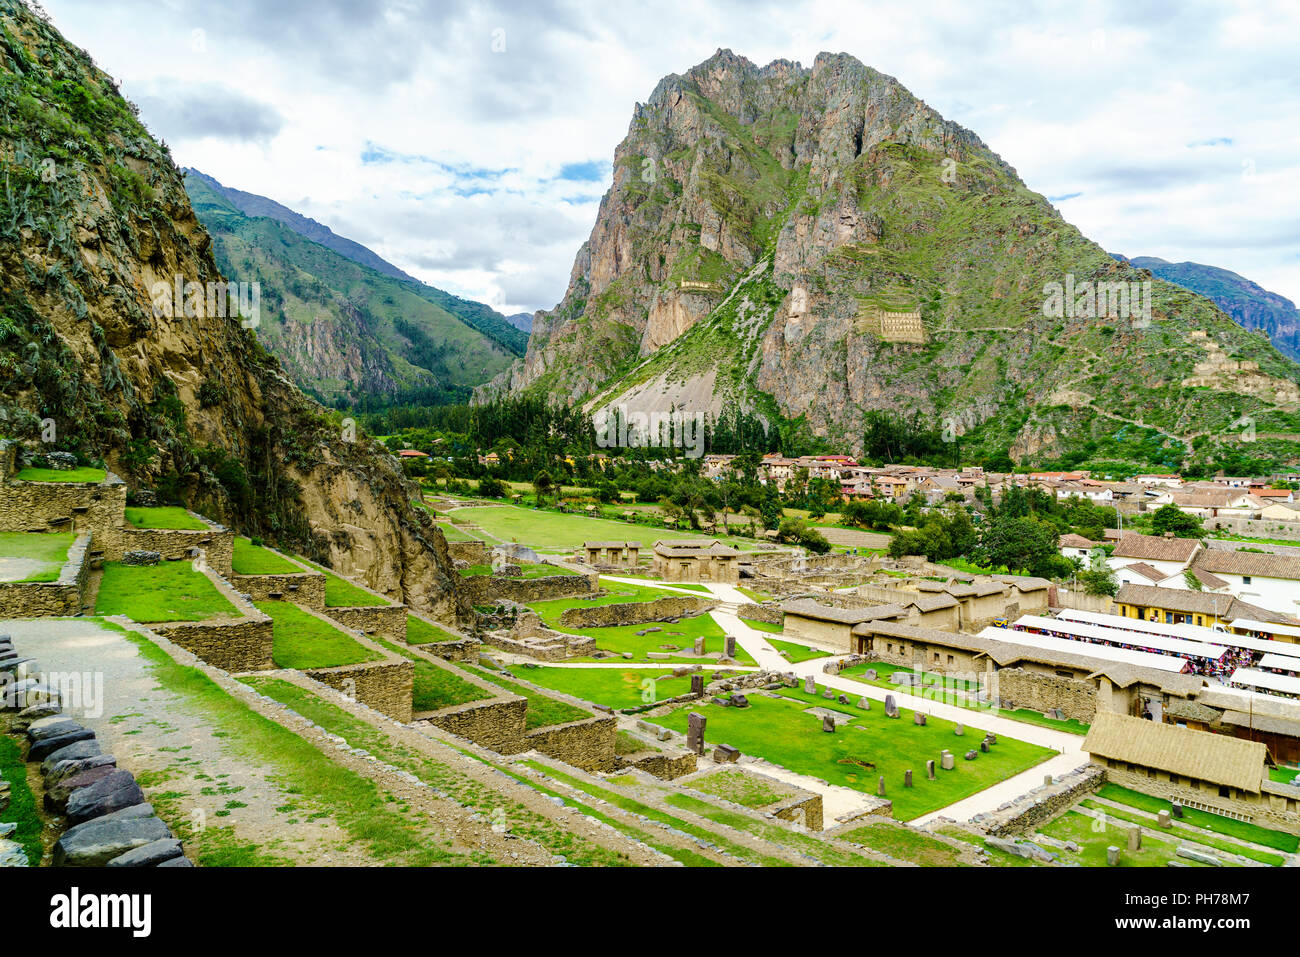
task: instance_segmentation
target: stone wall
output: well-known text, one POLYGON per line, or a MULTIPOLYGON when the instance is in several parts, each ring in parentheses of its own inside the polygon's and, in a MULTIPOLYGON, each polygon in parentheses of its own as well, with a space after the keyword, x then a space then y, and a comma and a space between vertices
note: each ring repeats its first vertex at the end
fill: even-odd
POLYGON ((1086 723, 1092 723, 1097 711, 1097 685, 1092 681, 1061 677, 1053 674, 1016 668, 1003 668, 994 673, 995 687, 986 688, 991 698, 1000 699, 1007 708, 1026 708, 1043 712, 1058 708, 1066 717, 1086 723))
POLYGON ((241 672, 269 670, 274 667, 272 659, 273 640, 271 619, 255 609, 247 618, 206 622, 179 622, 149 625, 150 629, 200 658, 205 662, 228 672, 241 672))
POLYGON ((736 612, 737 616, 743 620, 757 621, 777 625, 782 625, 785 616, 778 604, 758 604, 748 603, 739 605, 736 612))
POLYGON ((598 575, 560 575, 531 579, 516 579, 485 575, 464 576, 457 584, 457 590, 464 594, 473 605, 489 605, 505 600, 526 604, 532 602, 562 598, 594 595, 598 590, 598 575))
POLYGON ((69 548, 67 559, 61 568, 58 580, 51 582, 0 582, 0 618, 30 618, 54 616, 74 616, 81 613, 85 604, 86 583, 89 572, 87 557, 93 538, 92 533, 86 532, 78 537, 69 548))
POLYGON ((305 674, 402 723, 410 722, 412 718, 412 706, 414 662, 403 658, 395 658, 384 662, 369 662, 324 669, 305 669, 305 674))
POLYGON ((159 552, 164 560, 189 559, 194 549, 202 551, 205 562, 222 575, 229 577, 232 573, 233 532, 190 512, 191 516, 207 524, 210 528, 203 530, 141 529, 125 525, 108 529, 96 536, 96 551, 102 551, 101 559, 117 562, 126 551, 141 550, 159 552))
POLYGON ((991 835, 998 836, 1023 833, 1043 825, 1063 813, 1083 798, 1099 789, 1106 780, 1107 774, 1104 769, 1091 765, 1086 765, 1057 778, 1052 784, 1035 788, 991 813, 976 815, 970 822, 991 835))
POLYGON ((1115 614, 1114 601, 1112 597, 1107 595, 1090 595, 1082 591, 1074 591, 1059 585, 1057 591, 1057 600, 1060 607, 1069 609, 1107 614, 1115 614))
POLYGON ((779 819, 794 822, 802 822, 809 831, 822 831, 824 826, 824 818, 823 797, 820 793, 804 792, 798 795, 785 799, 766 809, 767 813, 779 819))
POLYGON ((335 607, 324 607, 319 610, 326 616, 348 628, 367 634, 377 635, 383 638, 401 640, 405 638, 407 609, 403 604, 382 606, 335 607))
POLYGON ((288 574, 230 575, 230 580, 233 586, 242 593, 248 594, 253 601, 286 600, 319 611, 324 610, 325 577, 315 572, 304 572, 288 574))
POLYGON ((449 557, 454 561, 463 561, 470 565, 481 565, 490 563, 490 553, 485 541, 452 541, 448 540, 447 547, 449 557))
POLYGON ((694 616, 710 610, 717 606, 717 601, 699 597, 674 595, 645 602, 635 602, 575 607, 565 610, 560 617, 560 626, 567 628, 578 628, 632 625, 694 616))
POLYGON ((0 531, 89 531, 95 534, 97 541, 105 541, 105 534, 121 526, 125 507, 127 487, 115 476, 101 484, 73 483, 43 483, 16 481, 6 485, 0 501, 0 531))
POLYGON ((418 718, 415 725, 431 725, 502 754, 515 754, 527 749, 523 744, 527 700, 520 696, 508 696, 489 700, 472 702, 444 709, 418 718))
POLYGON ((1203 519, 1202 526, 1207 531, 1223 530, 1232 534, 1253 537, 1300 541, 1300 522, 1289 522, 1277 519, 1253 519, 1217 517, 1203 519))
POLYGON ((564 763, 589 771, 613 771, 617 768, 615 743, 617 728, 616 718, 609 715, 598 715, 570 723, 535 729, 525 734, 525 747, 534 749, 564 763))
POLYGON ((671 780, 696 772, 698 765, 698 758, 694 752, 684 751, 672 754, 660 753, 636 754, 618 760, 623 767, 642 771, 664 780, 671 780))

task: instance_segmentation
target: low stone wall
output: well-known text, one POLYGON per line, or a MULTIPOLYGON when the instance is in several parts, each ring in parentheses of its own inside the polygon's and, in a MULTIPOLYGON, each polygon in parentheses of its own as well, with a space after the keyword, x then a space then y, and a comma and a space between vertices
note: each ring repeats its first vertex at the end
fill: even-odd
POLYGON ((597 592, 598 575, 560 575, 529 579, 515 579, 485 575, 463 576, 457 584, 458 590, 464 594, 473 605, 490 605, 505 600, 524 604, 537 601, 593 595, 597 592))
POLYGON ((485 542, 477 540, 473 541, 453 541, 447 540, 447 548, 449 556, 453 561, 459 560, 471 565, 480 565, 490 563, 490 552, 485 542))
POLYGON ((370 662, 323 669, 305 669, 305 674, 402 723, 410 722, 412 718, 412 706, 414 663, 407 659, 395 658, 384 662, 370 662))
POLYGON ((1069 609, 1107 614, 1115 614, 1113 597, 1106 595, 1090 595, 1082 591, 1073 591, 1062 586, 1057 586, 1057 601, 1060 607, 1069 609))
POLYGON ((1300 541, 1300 522, 1291 522, 1275 519, 1251 519, 1218 517, 1204 519, 1201 526, 1207 531, 1221 530, 1232 534, 1253 537, 1300 541))
POLYGON ((570 723, 536 729, 524 735, 525 748, 534 749, 564 763, 589 771, 611 771, 616 769, 616 719, 609 715, 598 715, 570 723))
POLYGON ((516 754, 528 748, 523 743, 527 702, 525 698, 513 695, 490 700, 478 701, 443 709, 416 719, 416 725, 431 725, 502 754, 516 754))
POLYGON ((202 552, 205 562, 223 576, 229 577, 232 573, 233 532, 190 511, 191 516, 210 526, 204 530, 141 529, 126 525, 108 530, 96 536, 96 551, 102 551, 102 560, 119 561, 125 552, 139 550, 159 552, 164 560, 190 559, 195 548, 202 552))
POLYGON ((178 622, 149 625, 150 629, 200 658, 205 662, 228 672, 242 672, 268 670, 274 668, 272 657, 273 640, 271 619, 255 609, 252 615, 245 618, 195 622, 178 622))
POLYGON ((758 604, 750 603, 738 605, 736 615, 743 620, 755 621, 777 625, 783 624, 784 614, 778 604, 758 604))
POLYGON ((779 819, 803 824, 809 831, 822 831, 824 826, 824 811, 822 794, 805 792, 799 795, 790 797, 766 809, 767 813, 779 819))
POLYGON ((670 754, 660 753, 636 754, 618 760, 623 767, 645 772, 663 780, 671 780, 696 772, 699 760, 694 752, 684 751, 679 753, 670 754))
POLYGON ((567 628, 603 627, 639 624, 694 616, 708 611, 717 606, 718 601, 692 596, 680 596, 674 595, 645 602, 634 602, 571 608, 564 611, 560 618, 561 626, 567 628))
POLYGON ((465 638, 452 641, 431 642, 409 647, 416 647, 444 660, 451 662, 464 662, 477 663, 482 643, 478 639, 465 638))
POLYGON ((363 633, 377 635, 383 638, 401 640, 405 638, 407 608, 403 605, 384 606, 324 607, 320 609, 323 614, 344 626, 363 633))
POLYGON ((971 823, 993 836, 1020 834, 1041 826, 1063 813, 1084 797, 1098 790, 1106 780, 1108 772, 1104 769, 1093 765, 1085 765, 1057 778, 1052 785, 1043 784, 988 814, 979 814, 971 819, 971 823))
POLYGON ((1092 722, 1097 712, 1097 686, 1090 681, 1057 676, 1053 674, 1016 668, 1003 668, 994 673, 994 686, 985 689, 991 698, 999 699, 1006 708, 1027 708, 1042 712, 1059 709, 1064 716, 1087 724, 1092 722))
POLYGON ((103 484, 73 483, 45 483, 13 481, 5 485, 4 494, 0 498, 0 531, 60 531, 93 532, 100 541, 110 531, 119 528, 123 520, 127 488, 116 476, 110 476, 103 484))
POLYGON ((245 575, 235 574, 230 576, 231 584, 242 593, 249 595, 252 601, 285 600, 319 611, 324 610, 325 577, 315 572, 245 575))
POLYGON ((92 543, 92 534, 88 532, 79 536, 69 549, 67 559, 60 570, 59 578, 52 582, 0 582, 0 618, 29 618, 79 615, 85 604, 86 583, 89 572, 88 552, 92 543))

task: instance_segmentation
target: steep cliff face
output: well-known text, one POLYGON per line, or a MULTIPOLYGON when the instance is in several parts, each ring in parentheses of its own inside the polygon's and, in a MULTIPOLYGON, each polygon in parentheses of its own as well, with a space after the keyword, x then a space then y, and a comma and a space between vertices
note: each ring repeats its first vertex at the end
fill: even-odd
POLYGON ((381 449, 303 396, 255 340, 250 296, 240 316, 237 293, 223 306, 216 295, 224 282, 213 260, 210 238, 192 212, 179 172, 164 148, 151 138, 106 75, 46 22, 13 0, 0 0, 0 149, 4 150, 0 201, 0 429, 35 450, 70 449, 88 461, 101 461, 139 487, 155 487, 251 534, 267 535, 355 573, 371 584, 433 612, 454 617, 465 614, 442 537, 410 503, 415 491, 381 449))
POLYGON ((1098 308, 1085 283, 1124 283, 1123 298, 1139 297, 1151 274, 1116 262, 1067 223, 973 133, 944 119, 898 84, 847 55, 820 54, 810 70, 781 60, 761 68, 725 50, 683 75, 666 77, 636 114, 615 155, 613 182, 558 307, 536 317, 526 357, 482 392, 538 390, 584 402, 590 409, 621 402, 644 411, 747 409, 769 418, 794 420, 845 448, 859 448, 865 412, 885 408, 953 422, 975 442, 1023 453, 1060 451, 1068 441, 1098 436, 1138 423, 1181 437, 1221 430, 1244 411, 1291 419, 1297 368, 1204 299, 1156 280, 1147 310, 1098 308), (1256 363, 1277 394, 1239 397, 1229 374, 1203 386, 1183 386, 1207 353, 1193 331, 1202 330, 1230 356, 1256 363), (1078 291, 1054 316, 1043 311, 1050 282, 1078 291))

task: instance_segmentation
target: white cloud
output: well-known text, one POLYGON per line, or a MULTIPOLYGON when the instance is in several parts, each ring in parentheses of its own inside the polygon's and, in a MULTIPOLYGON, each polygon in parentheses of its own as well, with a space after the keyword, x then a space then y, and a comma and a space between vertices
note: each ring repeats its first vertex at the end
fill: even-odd
POLYGON ((1057 198, 1064 215, 1110 251, 1221 265, 1300 301, 1300 139, 1292 121, 1300 112, 1300 76, 1296 70, 1300 12, 1289 2, 1163 5, 1113 1, 1089 5, 927 2, 677 0, 647 5, 558 0, 451 4, 434 0, 227 0, 219 5, 192 0, 44 0, 57 25, 117 78, 181 165, 194 166, 235 187, 271 197, 323 222, 426 281, 510 313, 551 307, 564 292, 575 252, 592 227, 615 147, 625 134, 636 102, 646 100, 661 76, 684 71, 725 46, 761 64, 780 57, 810 64, 818 51, 847 52, 897 79, 946 116, 971 128, 1037 190, 1057 198), (556 179, 594 162, 601 179, 556 179), (390 162, 363 161, 366 155, 400 157, 390 162))

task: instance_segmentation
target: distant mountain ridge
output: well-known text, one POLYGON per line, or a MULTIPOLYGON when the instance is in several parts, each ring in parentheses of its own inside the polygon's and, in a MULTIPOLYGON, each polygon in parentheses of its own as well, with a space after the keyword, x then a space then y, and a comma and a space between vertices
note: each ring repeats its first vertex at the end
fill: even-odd
POLYGON ((187 183, 199 181, 235 209, 249 217, 263 217, 277 221, 299 235, 332 250, 345 258, 391 278, 412 284, 417 295, 451 313, 495 341, 511 354, 522 357, 527 347, 527 331, 485 304, 461 298, 426 284, 405 272, 365 246, 335 233, 327 226, 266 197, 225 186, 213 177, 194 168, 183 168, 187 183))
POLYGON ((1265 289, 1254 282, 1230 270, 1189 261, 1175 263, 1156 257, 1139 257, 1129 258, 1115 253, 1117 259, 1151 271, 1153 275, 1211 299, 1247 330, 1263 330, 1276 348, 1291 358, 1300 361, 1300 312, 1292 301, 1281 295, 1265 289))

